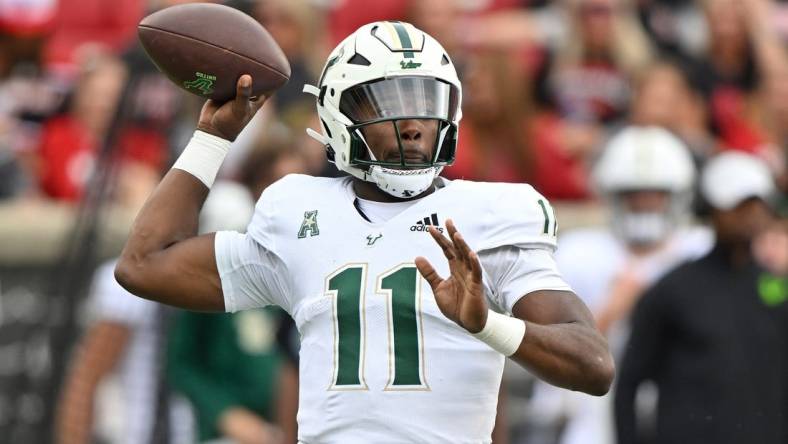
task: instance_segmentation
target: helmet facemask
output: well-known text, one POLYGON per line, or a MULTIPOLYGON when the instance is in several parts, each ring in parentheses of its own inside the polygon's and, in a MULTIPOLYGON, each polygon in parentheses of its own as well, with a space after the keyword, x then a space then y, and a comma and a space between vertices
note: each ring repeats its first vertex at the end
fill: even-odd
POLYGON ((667 239, 672 233, 683 221, 688 206, 687 195, 664 189, 640 189, 638 190, 622 190, 612 196, 612 227, 614 232, 629 245, 640 247, 648 247, 656 245, 667 239), (665 195, 665 202, 663 208, 633 209, 626 203, 626 195, 640 192, 659 193, 665 195))
POLYGON ((405 198, 416 196, 426 190, 444 167, 454 161, 457 131, 455 120, 458 103, 458 94, 454 86, 433 78, 400 76, 376 80, 355 86, 343 92, 340 101, 340 111, 354 123, 346 127, 350 140, 348 165, 364 170, 364 179, 374 182, 384 191, 396 197, 405 198), (434 121, 436 125, 429 158, 422 162, 409 160, 406 145, 403 141, 402 123, 411 120, 424 121, 428 128, 434 121), (372 125, 390 125, 395 137, 399 154, 398 159, 377 159, 365 133, 372 125))

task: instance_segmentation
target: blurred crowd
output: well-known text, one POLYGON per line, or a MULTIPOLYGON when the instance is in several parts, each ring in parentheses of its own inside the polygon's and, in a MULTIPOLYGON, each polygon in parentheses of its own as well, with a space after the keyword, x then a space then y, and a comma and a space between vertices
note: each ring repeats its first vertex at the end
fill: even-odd
MULTIPOLYGON (((277 40, 290 60, 293 76, 238 145, 223 177, 258 181, 257 188, 288 170, 333 175, 320 148, 303 137, 303 129, 314 120, 314 108, 300 86, 315 80, 331 47, 363 23, 384 19, 405 19, 438 38, 458 65, 464 86, 464 115, 457 161, 445 174, 450 178, 531 183, 550 200, 593 200, 595 190, 589 172, 609 137, 626 124, 657 125, 668 129, 687 143, 698 166, 718 151, 739 150, 765 159, 783 190, 786 186, 785 147, 788 136, 788 59, 784 53, 788 30, 788 5, 767 0, 653 0, 634 2, 623 0, 568 0, 560 2, 504 0, 386 0, 370 5, 361 0, 243 1, 227 2, 257 18, 277 40), (267 174, 246 166, 261 161, 268 166, 275 151, 284 157, 267 174)), ((147 12, 181 2, 177 0, 124 0, 119 2, 62 0, 3 1, 0 5, 0 151, 3 173, 0 194, 4 199, 46 198, 73 202, 79 199, 93 171, 99 166, 118 170, 112 200, 136 206, 175 156, 187 137, 200 103, 176 90, 149 62, 135 39, 135 25, 147 12)))
MULTIPOLYGON (((729 231, 731 217, 753 230, 738 234, 756 246, 752 254, 769 274, 756 276, 772 307, 787 310, 788 227, 788 1, 756 0, 230 0, 223 2, 257 18, 280 44, 292 67, 291 81, 271 99, 235 142, 220 174, 231 191, 219 191, 239 207, 217 209, 219 215, 246 215, 264 188, 286 174, 337 175, 337 170, 326 161, 325 149, 305 134, 305 127, 318 128, 313 99, 300 91, 304 83, 314 84, 332 47, 364 23, 392 19, 408 21, 440 40, 457 66, 463 85, 463 112, 456 163, 443 171, 447 178, 530 183, 555 204, 590 203, 609 209, 611 225, 560 236, 558 262, 568 281, 591 308, 622 365, 629 359, 627 399, 617 400, 615 412, 646 412, 636 426, 619 428, 619 436, 631 436, 632 429, 658 430, 665 422, 647 420, 655 415, 654 389, 635 399, 635 385, 667 375, 639 371, 625 352, 630 332, 647 350, 650 343, 643 330, 657 323, 646 311, 629 320, 642 295, 677 264, 717 251, 720 239, 739 239, 729 231), (655 158, 631 158, 617 146, 643 143, 661 147, 655 158), (700 186, 708 165, 725 156, 738 166, 700 186), (663 186, 642 182, 651 163, 674 173, 663 186), (768 202, 769 219, 754 209, 728 215, 751 198, 768 202), (670 219, 626 217, 632 213, 650 214, 668 212, 670 219), (632 169, 633 182, 615 183, 611 178, 632 169), (733 195, 748 190, 729 206, 718 194, 733 195)), ((202 101, 178 89, 153 66, 136 40, 136 24, 147 14, 184 0, 0 0, 0 204, 51 201, 77 206, 102 176, 105 203, 138 209, 191 136, 202 101)), ((122 292, 105 265, 97 269, 88 305, 92 316, 72 356, 58 408, 56 429, 61 443, 84 443, 97 433, 111 442, 143 443, 152 435, 155 442, 294 442, 298 335, 280 312, 266 311, 216 316, 172 312, 122 292), (93 412, 99 383, 114 371, 121 373, 128 400, 123 424, 98 424, 102 411, 93 412), (161 396, 164 384, 173 390, 161 396)), ((500 443, 615 443, 613 397, 596 400, 560 392, 529 379, 526 389, 503 397, 502 409, 510 405, 500 443)), ((216 220, 209 215, 202 229, 243 229, 247 220, 216 220)), ((507 385, 518 385, 523 375, 506 376, 507 385)), ((788 424, 788 404, 780 417, 788 424)))

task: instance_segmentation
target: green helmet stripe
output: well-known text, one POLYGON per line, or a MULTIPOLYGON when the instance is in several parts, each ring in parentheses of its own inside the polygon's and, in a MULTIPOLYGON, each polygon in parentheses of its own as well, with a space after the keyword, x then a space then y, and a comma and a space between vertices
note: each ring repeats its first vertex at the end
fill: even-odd
POLYGON ((413 58, 414 56, 413 51, 406 51, 414 49, 408 33, 403 24, 399 22, 391 22, 396 31, 403 49, 405 50, 404 55, 405 58, 413 58))

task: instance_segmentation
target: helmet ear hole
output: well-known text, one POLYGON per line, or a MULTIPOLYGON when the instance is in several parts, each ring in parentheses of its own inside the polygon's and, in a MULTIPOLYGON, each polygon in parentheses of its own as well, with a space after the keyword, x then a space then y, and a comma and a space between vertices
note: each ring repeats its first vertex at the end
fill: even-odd
POLYGON ((318 98, 318 102, 320 106, 323 106, 324 104, 324 100, 327 89, 327 85, 323 85, 320 90, 320 92, 318 98))
POLYGON ((449 165, 450 165, 454 162, 455 158, 457 142, 457 129, 455 125, 449 124, 442 142, 439 148, 437 159, 440 162, 444 162, 449 165))
POLYGON ((332 134, 328 126, 324 120, 322 119, 320 119, 321 123, 326 134, 329 138, 333 138, 332 134))

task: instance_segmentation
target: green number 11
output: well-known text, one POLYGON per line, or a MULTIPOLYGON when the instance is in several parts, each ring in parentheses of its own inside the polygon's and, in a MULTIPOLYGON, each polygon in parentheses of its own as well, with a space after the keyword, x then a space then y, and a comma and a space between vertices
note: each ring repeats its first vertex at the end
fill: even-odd
MULTIPOLYGON (((424 375, 422 323, 421 318, 421 298, 418 272, 413 264, 402 264, 380 275, 377 280, 376 293, 387 298, 389 378, 386 390, 399 390, 428 389, 424 375)), ((368 389, 364 377, 365 323, 365 293, 367 264, 349 264, 342 267, 328 277, 326 294, 334 298, 334 364, 331 390, 353 389, 368 389)))

